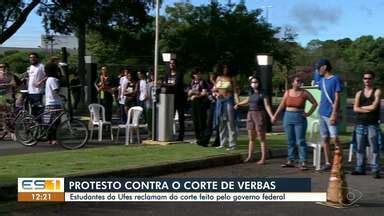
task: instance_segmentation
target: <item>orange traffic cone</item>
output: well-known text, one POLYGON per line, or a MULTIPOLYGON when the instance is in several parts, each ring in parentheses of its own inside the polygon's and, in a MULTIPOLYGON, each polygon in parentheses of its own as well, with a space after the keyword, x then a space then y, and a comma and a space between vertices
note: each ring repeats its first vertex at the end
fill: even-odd
POLYGON ((331 175, 329 181, 327 193, 327 203, 333 206, 338 207, 344 207, 346 206, 350 203, 347 197, 348 192, 347 183, 345 179, 345 176, 343 168, 343 155, 342 151, 338 148, 336 148, 334 152, 334 157, 331 171, 331 175))

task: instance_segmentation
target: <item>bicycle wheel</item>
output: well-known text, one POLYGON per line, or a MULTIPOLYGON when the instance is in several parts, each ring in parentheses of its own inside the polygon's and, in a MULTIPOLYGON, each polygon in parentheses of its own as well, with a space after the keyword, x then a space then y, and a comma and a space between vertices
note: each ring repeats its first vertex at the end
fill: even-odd
POLYGON ((5 128, 1 125, 0 128, 0 140, 3 140, 4 138, 8 133, 5 128))
POLYGON ((89 134, 87 126, 81 121, 76 119, 68 120, 70 119, 63 121, 57 128, 56 134, 57 142, 63 147, 67 149, 77 149, 82 147, 87 143, 89 134))
POLYGON ((15 123, 15 130, 16 140, 20 143, 25 146, 33 146, 37 144, 36 135, 39 131, 39 126, 38 122, 35 121, 32 116, 26 115, 22 118, 18 118, 18 119, 15 123))
POLYGON ((4 113, 0 113, 0 140, 4 139, 4 138, 8 133, 6 123, 6 114, 4 113))

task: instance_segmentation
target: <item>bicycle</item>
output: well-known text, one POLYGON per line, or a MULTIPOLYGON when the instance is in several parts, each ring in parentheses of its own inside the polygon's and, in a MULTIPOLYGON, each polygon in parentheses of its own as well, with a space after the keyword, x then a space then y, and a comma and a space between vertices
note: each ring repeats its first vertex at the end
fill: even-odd
POLYGON ((81 121, 70 116, 69 112, 63 108, 58 109, 50 110, 42 113, 35 117, 29 115, 23 117, 20 121, 16 122, 16 139, 26 146, 34 146, 40 141, 46 140, 49 134, 56 130, 57 143, 63 147, 67 149, 76 149, 81 148, 86 145, 89 137, 89 132, 86 124, 81 121), (48 115, 56 115, 52 121, 45 123, 42 119, 48 115))
MULTIPOLYGON (((28 111, 26 110, 24 105, 22 108, 17 108, 15 104, 15 100, 7 100, 8 105, 11 108, 4 113, 2 111, 0 114, 0 120, 1 118, 0 125, 0 140, 4 139, 8 134, 15 134, 15 126, 16 122, 21 121, 19 120, 25 117, 25 116, 30 115, 28 111)), ((25 104, 26 99, 24 99, 24 103, 22 104, 25 104)))

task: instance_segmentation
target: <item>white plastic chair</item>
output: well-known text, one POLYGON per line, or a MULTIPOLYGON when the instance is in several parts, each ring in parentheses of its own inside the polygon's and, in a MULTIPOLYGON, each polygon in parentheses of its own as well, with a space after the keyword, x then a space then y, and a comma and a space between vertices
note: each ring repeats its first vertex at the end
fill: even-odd
POLYGON ((132 133, 132 129, 136 129, 137 139, 140 144, 140 138, 139 129, 140 125, 139 124, 140 116, 143 111, 143 108, 139 106, 133 106, 135 107, 131 107, 128 111, 126 124, 122 124, 118 125, 117 136, 117 140, 119 140, 119 133, 120 128, 124 128, 125 130, 125 145, 129 145, 130 142, 133 135, 132 133))
POLYGON ((177 126, 176 126, 178 122, 179 118, 179 116, 177 111, 176 109, 173 121, 173 134, 176 134, 177 130, 177 126))
POLYGON ((100 104, 91 104, 88 106, 90 113, 90 124, 91 122, 90 128, 91 132, 90 136, 92 140, 94 126, 97 126, 98 128, 98 141, 102 141, 102 137, 103 126, 106 125, 110 125, 110 129, 111 139, 113 141, 112 125, 111 122, 107 121, 106 122, 105 113, 105 108, 100 104))
POLYGON ((307 143, 308 146, 313 148, 313 165, 317 171, 321 169, 321 158, 322 146, 322 142, 321 137, 319 133, 319 120, 314 120, 311 125, 310 134, 307 143), (315 133, 317 133, 317 140, 315 134, 315 133))

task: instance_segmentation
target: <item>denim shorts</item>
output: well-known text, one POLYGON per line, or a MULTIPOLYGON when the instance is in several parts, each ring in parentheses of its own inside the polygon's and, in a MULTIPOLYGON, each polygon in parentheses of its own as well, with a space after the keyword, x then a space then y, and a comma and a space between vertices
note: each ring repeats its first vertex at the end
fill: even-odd
POLYGON ((325 138, 326 137, 336 138, 338 135, 338 123, 334 124, 331 124, 330 122, 330 118, 325 116, 320 116, 319 120, 320 122, 320 131, 321 137, 325 138))
POLYGON ((255 130, 263 132, 265 132, 266 119, 265 118, 265 111, 248 111, 246 123, 247 130, 255 130))

